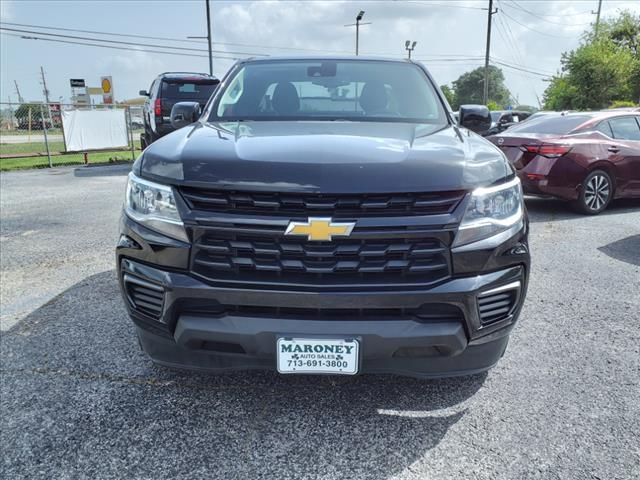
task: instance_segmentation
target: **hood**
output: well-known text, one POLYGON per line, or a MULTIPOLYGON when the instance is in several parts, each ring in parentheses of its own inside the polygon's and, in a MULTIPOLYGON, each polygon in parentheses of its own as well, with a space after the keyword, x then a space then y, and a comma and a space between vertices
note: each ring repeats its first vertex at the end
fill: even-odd
POLYGON ((510 174, 511 170, 499 149, 475 134, 449 126, 443 128, 427 124, 330 121, 281 122, 277 121, 248 121, 228 123, 197 123, 174 132, 153 143, 143 153, 140 173, 143 177, 171 184, 225 189, 330 193, 379 193, 465 190, 494 183, 510 174))

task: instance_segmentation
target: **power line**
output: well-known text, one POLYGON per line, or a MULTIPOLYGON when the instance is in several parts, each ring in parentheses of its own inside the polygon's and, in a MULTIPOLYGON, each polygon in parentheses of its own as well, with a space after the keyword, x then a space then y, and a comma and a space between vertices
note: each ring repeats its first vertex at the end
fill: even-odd
MULTIPOLYGON (((590 22, 584 23, 578 23, 556 22, 551 21, 544 18, 545 17, 550 17, 555 18, 562 17, 568 15, 542 15, 531 11, 526 9, 516 2, 515 0, 510 0, 513 5, 509 4, 503 4, 503 6, 507 6, 511 8, 518 9, 531 15, 541 20, 555 25, 570 26, 585 26, 590 25, 590 22)), ((591 13, 589 12, 583 12, 586 13, 591 13)))
MULTIPOLYGON (((129 34, 90 30, 86 30, 38 25, 7 22, 0 22, 0 25, 6 25, 33 28, 82 33, 87 33, 99 35, 104 35, 120 37, 130 37, 148 39, 171 41, 180 41, 204 44, 200 41, 179 39, 168 37, 160 37, 129 34)), ((239 43, 213 42, 214 45, 225 45, 249 47, 254 47, 263 49, 286 50, 293 50, 323 53, 340 53, 349 54, 353 52, 342 50, 333 50, 309 48, 297 47, 289 47, 270 45, 263 45, 239 43)), ((465 54, 429 54, 428 57, 469 57, 465 54)), ((400 54, 397 52, 362 52, 368 55, 384 55, 395 56, 400 54)), ((45 35, 52 35, 47 32, 33 32, 34 34, 45 35)), ((160 48, 177 48, 175 47, 165 46, 159 45, 160 48)), ((95 39, 99 41, 106 42, 111 41, 106 39, 95 39)), ((231 54, 235 52, 229 52, 223 51, 219 53, 231 54)), ((130 42, 131 45, 141 45, 137 43, 130 42)), ((205 49, 192 49, 199 52, 205 49)), ((255 55, 248 52, 246 54, 255 55)), ((0 29, 5 28, 0 26, 0 29)))
MULTIPOLYGON (((193 43, 202 45, 204 42, 199 40, 174 38, 170 37, 161 37, 132 34, 128 34, 90 30, 86 30, 67 28, 38 25, 7 22, 0 22, 5 25, 52 30, 94 34, 108 36, 137 38, 146 39, 168 41, 193 43)), ((323 53, 351 53, 350 51, 342 50, 335 50, 319 49, 299 47, 281 46, 265 45, 241 43, 221 42, 212 42, 212 44, 222 46, 235 46, 253 48, 281 50, 304 51, 323 53)))
POLYGON ((417 0, 403 0, 407 3, 417 4, 424 6, 435 6, 447 8, 469 9, 470 10, 487 10, 482 7, 476 7, 465 5, 453 5, 450 3, 445 4, 441 3, 428 2, 417 0))
MULTIPOLYGON (((39 40, 59 43, 76 45, 94 47, 113 49, 118 50, 140 52, 155 53, 169 55, 194 57, 203 58, 208 58, 208 55, 202 55, 180 52, 170 52, 158 50, 139 48, 122 47, 102 44, 95 44, 83 42, 78 42, 67 40, 60 40, 52 38, 28 36, 18 34, 8 33, 4 31, 0 27, 0 33, 3 35, 15 37, 30 40, 39 40)), ((238 57, 230 57, 214 56, 214 58, 228 60, 238 60, 238 57)))
MULTIPOLYGON (((511 47, 509 51, 516 60, 515 64, 521 64, 517 66, 522 66, 526 63, 519 47, 518 43, 509 26, 507 21, 502 19, 503 18, 498 14, 498 21, 496 25, 498 33, 505 39, 505 43, 510 45, 511 47)), ((521 74, 530 80, 534 78, 534 75, 526 72, 514 71, 513 73, 521 74)), ((538 98, 537 92, 533 84, 530 84, 531 89, 535 97, 538 98)), ((502 5, 500 1, 497 4, 502 5)))
POLYGON ((503 10, 502 12, 505 16, 521 26, 529 30, 539 34, 557 38, 572 39, 576 37, 570 36, 564 36, 551 34, 534 29, 523 23, 512 17, 503 10))
POLYGON ((548 77, 549 75, 548 73, 544 73, 531 70, 523 67, 510 64, 507 63, 496 59, 495 57, 491 57, 491 60, 495 63, 502 66, 516 70, 524 72, 543 77, 548 77))
POLYGON ((172 41, 203 44, 203 41, 166 37, 160 37, 131 34, 114 33, 90 30, 86 30, 67 28, 46 26, 40 25, 16 23, 2 21, 0 23, 6 25, 23 27, 44 29, 73 32, 106 35, 122 37, 126 37, 157 40, 172 41))
MULTIPOLYGON (((43 35, 51 37, 72 39, 75 40, 83 40, 96 42, 101 42, 113 44, 138 46, 176 50, 183 51, 206 52, 206 50, 186 47, 177 47, 164 45, 129 42, 125 41, 111 40, 95 38, 71 35, 58 34, 11 28, 0 26, 0 30, 4 30, 12 32, 32 34, 43 35)), ((241 55, 250 56, 268 56, 264 54, 258 54, 247 52, 224 51, 216 50, 216 53, 241 55)))

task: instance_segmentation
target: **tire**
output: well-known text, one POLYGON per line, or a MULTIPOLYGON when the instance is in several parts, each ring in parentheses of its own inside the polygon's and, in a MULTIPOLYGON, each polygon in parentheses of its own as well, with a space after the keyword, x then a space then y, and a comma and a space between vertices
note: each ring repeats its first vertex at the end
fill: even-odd
POLYGON ((160 137, 153 132, 153 131, 149 129, 145 129, 144 137, 145 139, 145 147, 150 145, 160 137))
POLYGON ((582 213, 590 215, 597 215, 606 209, 614 195, 614 186, 610 176, 605 170, 594 170, 586 177, 582 184, 580 195, 576 203, 577 209, 582 213))

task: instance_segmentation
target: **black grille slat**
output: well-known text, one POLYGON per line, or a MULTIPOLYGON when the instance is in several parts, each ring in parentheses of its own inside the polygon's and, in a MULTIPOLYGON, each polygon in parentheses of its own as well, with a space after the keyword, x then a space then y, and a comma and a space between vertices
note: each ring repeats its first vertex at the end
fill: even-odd
POLYGON ((217 281, 225 280, 242 282, 299 283, 323 285, 360 284, 429 284, 449 278, 450 274, 449 251, 442 238, 409 237, 374 238, 336 238, 329 242, 309 242, 303 237, 284 236, 284 228, 275 235, 271 229, 266 229, 259 233, 250 228, 234 232, 230 229, 202 226, 195 229, 192 256, 192 271, 206 280, 217 281))
POLYGON ((451 213, 463 197, 465 192, 455 191, 432 193, 396 193, 371 195, 361 194, 342 194, 330 195, 303 193, 297 194, 288 193, 284 194, 279 193, 223 191, 216 191, 191 187, 181 187, 180 190, 190 209, 210 212, 244 214, 262 214, 291 217, 313 215, 321 215, 336 218, 368 216, 425 215, 444 214, 451 213))
POLYGON ((481 295, 478 299, 478 309, 480 320, 483 325, 491 324, 505 319, 511 312, 516 302, 518 290, 514 288, 509 290, 492 294, 488 294, 481 295))
POLYGON ((509 307, 511 303, 510 299, 505 300, 493 303, 485 304, 481 303, 479 307, 481 313, 488 312, 490 312, 499 308, 505 307, 509 307))
POLYGON ((131 304, 134 309, 143 314, 156 319, 161 316, 164 302, 164 290, 159 286, 140 279, 127 274, 124 278, 125 287, 131 304))

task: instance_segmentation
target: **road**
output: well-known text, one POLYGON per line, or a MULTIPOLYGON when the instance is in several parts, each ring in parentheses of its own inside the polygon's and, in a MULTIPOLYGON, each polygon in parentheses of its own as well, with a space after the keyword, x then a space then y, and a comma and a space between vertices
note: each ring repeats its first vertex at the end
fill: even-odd
POLYGON ((497 367, 485 375, 427 382, 391 376, 323 377, 280 376, 265 372, 213 376, 170 371, 155 366, 140 352, 120 297, 113 268, 118 215, 125 183, 124 174, 103 169, 89 170, 59 170, 0 174, 2 223, 0 232, 2 319, 0 398, 0 443, 3 447, 1 478, 52 478, 389 479, 631 479, 640 477, 640 314, 640 202, 618 202, 600 217, 577 216, 562 203, 546 200, 529 200, 533 262, 528 298, 506 354, 497 367))

